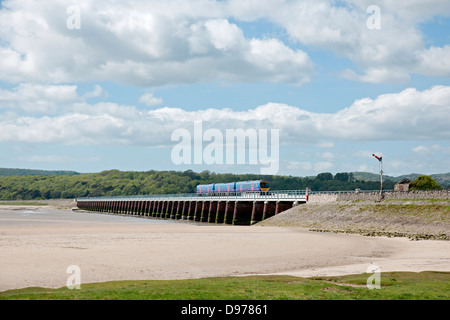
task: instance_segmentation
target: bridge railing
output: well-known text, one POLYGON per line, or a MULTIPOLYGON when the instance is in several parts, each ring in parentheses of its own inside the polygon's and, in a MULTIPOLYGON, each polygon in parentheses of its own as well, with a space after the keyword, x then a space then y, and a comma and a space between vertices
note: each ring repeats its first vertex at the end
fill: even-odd
MULTIPOLYGON (((201 194, 194 193, 184 194, 147 195, 126 196, 104 197, 93 197, 77 198, 77 202, 88 201, 120 201, 135 200, 139 201, 164 200, 182 201, 199 200, 239 200, 246 201, 257 200, 261 201, 270 200, 288 201, 305 200, 307 192, 306 190, 278 190, 280 191, 257 192, 245 192, 219 193, 215 195, 201 194)), ((309 190, 308 195, 319 194, 344 194, 367 193, 379 193, 379 190, 337 191, 313 191, 309 190)), ((393 190, 383 190, 383 192, 389 192, 393 190)))
POLYGON ((163 200, 175 200, 173 201, 182 200, 186 201, 193 200, 248 200, 246 201, 255 200, 261 200, 259 201, 268 200, 304 200, 306 197, 306 190, 284 190, 282 191, 254 192, 244 192, 218 193, 215 195, 209 195, 193 193, 185 194, 148 195, 125 196, 107 197, 93 197, 77 198, 76 202, 91 201, 119 201, 136 200, 140 201, 163 200))
MULTIPOLYGON (((309 195, 314 194, 346 194, 365 193, 380 193, 380 190, 350 190, 348 191, 309 191, 308 193, 309 195)), ((383 190, 384 193, 389 192, 393 192, 393 190, 383 190)))

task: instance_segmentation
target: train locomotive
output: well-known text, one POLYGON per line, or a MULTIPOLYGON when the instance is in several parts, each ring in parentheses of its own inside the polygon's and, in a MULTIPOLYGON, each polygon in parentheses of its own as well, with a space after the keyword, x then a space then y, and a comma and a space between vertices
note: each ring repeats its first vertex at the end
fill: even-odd
POLYGON ((226 183, 211 184, 201 185, 196 186, 196 192, 198 196, 205 195, 217 195, 234 194, 238 194, 252 192, 266 192, 270 190, 270 185, 268 181, 260 180, 255 181, 236 182, 226 183))

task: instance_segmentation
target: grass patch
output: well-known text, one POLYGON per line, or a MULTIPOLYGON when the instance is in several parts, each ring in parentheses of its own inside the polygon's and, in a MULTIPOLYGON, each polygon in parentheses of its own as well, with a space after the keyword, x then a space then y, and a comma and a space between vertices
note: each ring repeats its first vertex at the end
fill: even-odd
POLYGON ((28 202, 25 201, 21 202, 0 202, 0 207, 1 205, 12 206, 47 206, 48 204, 49 203, 33 202, 28 202))
POLYGON ((433 204, 432 202, 425 204, 416 204, 412 203, 398 204, 393 203, 379 204, 368 204, 361 206, 360 210, 365 210, 370 209, 374 211, 383 212, 399 213, 412 214, 419 212, 426 211, 432 213, 438 210, 439 211, 448 214, 450 209, 450 205, 444 204, 433 204))
POLYGON ((165 281, 153 280, 145 281, 121 281, 87 284, 82 284, 80 290, 70 290, 65 287, 57 289, 35 288, 29 288, 0 292, 0 299, 6 300, 401 300, 405 299, 430 300, 450 300, 450 272, 423 272, 419 273, 399 272, 381 273, 381 289, 369 290, 366 286, 366 282, 370 274, 351 275, 340 277, 329 277, 303 278, 288 276, 258 276, 213 278, 165 281))
POLYGON ((429 198, 425 198, 411 199, 406 198, 402 199, 386 199, 382 201, 387 202, 393 202, 397 201, 408 202, 445 202, 450 200, 448 199, 441 199, 429 198))

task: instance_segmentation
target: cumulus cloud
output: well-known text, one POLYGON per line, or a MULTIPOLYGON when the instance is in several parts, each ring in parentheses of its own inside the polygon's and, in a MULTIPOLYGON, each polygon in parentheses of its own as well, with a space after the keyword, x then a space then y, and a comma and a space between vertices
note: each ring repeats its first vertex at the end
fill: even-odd
POLYGON ((362 82, 378 84, 383 83, 404 83, 410 80, 410 75, 407 71, 402 68, 395 67, 391 68, 387 68, 383 67, 374 68, 370 67, 364 71, 364 74, 358 74, 353 70, 347 69, 340 73, 342 77, 351 80, 362 82))
POLYGON ((411 73, 426 75, 448 76, 450 72, 448 53, 448 46, 427 48, 423 34, 420 29, 422 23, 431 21, 437 16, 450 16, 450 3, 445 0, 419 1, 377 1, 376 4, 380 10, 380 29, 372 29, 367 27, 367 22, 371 17, 372 13, 366 10, 375 3, 371 0, 358 1, 354 0, 340 1, 340 5, 328 0, 302 1, 249 1, 229 0, 229 5, 234 15, 244 20, 266 19, 282 27, 287 33, 291 40, 308 47, 329 50, 340 56, 350 60, 364 73, 358 74, 354 69, 346 70, 341 74, 346 78, 367 83, 408 82, 411 73))
POLYGON ((36 2, 16 0, 5 1, 0 12, 0 80, 11 82, 34 81, 67 82, 112 80, 142 86, 158 86, 172 84, 196 83, 206 81, 233 82, 263 81, 274 82, 283 81, 297 86, 310 80, 313 70, 313 63, 304 51, 292 49, 277 39, 247 39, 240 28, 228 20, 225 4, 217 1, 197 0, 183 2, 172 0, 139 2, 128 0, 112 3, 105 0, 79 2, 80 28, 71 29, 67 27, 67 2, 55 0, 36 2))
MULTIPOLYGON (((349 107, 333 113, 315 113, 284 104, 270 103, 244 111, 235 111, 231 109, 213 109, 189 111, 178 108, 165 107, 148 110, 141 110, 136 107, 104 102, 90 104, 85 101, 68 103, 64 112, 44 117, 26 116, 0 120, 0 141, 9 142, 48 143, 87 145, 103 144, 108 145, 125 145, 168 146, 172 145, 171 136, 174 130, 182 128, 193 132, 194 121, 202 121, 204 130, 211 128, 220 130, 245 128, 260 129, 280 129, 280 143, 291 145, 305 141, 321 144, 325 140, 330 147, 337 140, 358 141, 413 140, 450 140, 450 130, 448 124, 448 114, 450 114, 450 86, 436 86, 423 91, 411 88, 398 93, 381 95, 374 99, 368 98, 357 100, 349 107)), ((322 158, 329 159, 334 155, 325 152, 322 158)), ((16 94, 16 100, 19 105, 23 103, 16 94)), ((76 96, 68 96, 76 100, 76 96)), ((18 89, 12 89, 13 94, 18 89)))
POLYGON ((336 7, 332 1, 317 1, 311 2, 295 1, 281 7, 273 17, 274 21, 283 26, 294 40, 307 45, 333 51, 338 55, 349 59, 364 71, 364 75, 356 75, 352 69, 344 74, 352 80, 374 83, 408 81, 411 68, 418 64, 415 54, 424 48, 423 37, 417 26, 417 20, 403 18, 403 11, 399 8, 394 11, 389 5, 380 4, 381 14, 380 29, 368 29, 366 20, 370 17, 366 10, 371 3, 366 5, 336 7))
POLYGON ((59 102, 73 101, 78 99, 78 96, 76 92, 78 86, 72 85, 44 85, 36 84, 22 83, 13 90, 9 91, 9 90, 0 89, 0 99, 3 101, 23 101, 32 100, 61 101, 59 102))
POLYGON ((147 106, 154 106, 159 105, 163 103, 163 100, 154 96, 153 93, 146 93, 140 97, 139 100, 139 101, 147 106))
POLYGON ((59 110, 62 105, 75 102, 81 100, 77 93, 77 85, 46 85, 26 83, 22 83, 11 90, 1 89, 0 87, 0 109, 13 109, 17 111, 19 109, 23 110, 29 113, 53 113, 59 110))
POLYGON ((64 113, 74 109, 77 105, 80 109, 84 100, 91 98, 102 98, 107 96, 107 92, 99 85, 94 85, 92 90, 82 95, 78 94, 78 85, 47 85, 32 83, 22 83, 11 89, 4 89, 0 88, 0 110, 10 110, 14 112, 23 111, 29 115, 38 114, 46 114, 48 115, 64 113))
POLYGON ((93 90, 84 94, 83 97, 84 98, 96 98, 106 96, 109 94, 100 86, 99 85, 95 85, 93 90))
POLYGON ((421 155, 432 155, 436 152, 446 154, 450 154, 450 147, 448 146, 444 146, 436 144, 434 144, 429 146, 423 145, 419 145, 410 149, 415 153, 421 155))
POLYGON ((299 161, 291 160, 293 161, 287 161, 286 165, 286 169, 289 171, 299 172, 311 174, 311 172, 317 173, 329 170, 333 168, 333 163, 331 162, 325 162, 321 161, 317 162, 299 161))
POLYGON ((138 2, 129 0, 111 2, 106 0, 89 0, 78 3, 80 15, 80 28, 71 30, 67 26, 69 4, 61 0, 30 1, 24 0, 4 1, 0 13, 0 80, 11 82, 32 81, 49 81, 53 82, 113 80, 140 86, 154 86, 196 83, 207 81, 231 82, 266 81, 300 85, 311 80, 314 73, 314 64, 305 50, 318 48, 330 51, 353 62, 356 68, 343 71, 342 76, 352 80, 371 83, 406 82, 412 73, 436 76, 449 76, 449 46, 428 46, 419 27, 437 16, 450 16, 450 6, 448 0, 416 1, 377 1, 381 14, 380 29, 369 29, 366 23, 371 14, 366 11, 373 1, 346 0, 337 5, 335 1, 327 0, 306 1, 268 0, 231 0, 225 1, 203 0, 179 1, 175 0, 138 2), (291 42, 285 43, 276 38, 247 38, 239 25, 230 21, 257 23, 263 20, 272 23, 283 29, 291 42), (303 49, 293 49, 292 43, 300 43, 303 49))
POLYGON ((417 52, 417 58, 419 62, 416 68, 417 72, 418 73, 430 76, 443 76, 450 77, 450 45, 447 45, 443 47, 433 47, 417 52))
POLYGON ((26 155, 28 156, 18 157, 17 159, 18 161, 22 161, 34 163, 44 162, 47 163, 59 163, 80 162, 97 162, 101 161, 101 159, 97 157, 82 158, 66 156, 62 155, 26 155))

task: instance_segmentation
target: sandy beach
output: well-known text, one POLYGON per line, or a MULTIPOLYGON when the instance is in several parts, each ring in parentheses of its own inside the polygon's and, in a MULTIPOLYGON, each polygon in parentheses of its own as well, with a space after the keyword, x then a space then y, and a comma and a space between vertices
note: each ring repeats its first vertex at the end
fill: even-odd
POLYGON ((73 264, 81 269, 81 283, 87 283, 120 280, 178 279, 263 274, 284 274, 306 277, 324 275, 340 275, 366 272, 371 265, 380 266, 381 272, 394 271, 450 271, 450 242, 433 240, 413 241, 403 238, 369 237, 353 234, 318 233, 299 228, 256 226, 238 226, 207 224, 128 217, 73 211, 56 206, 28 207, 1 205, 0 213, 0 291, 34 286, 54 288, 65 286, 68 278, 67 268, 73 264))

